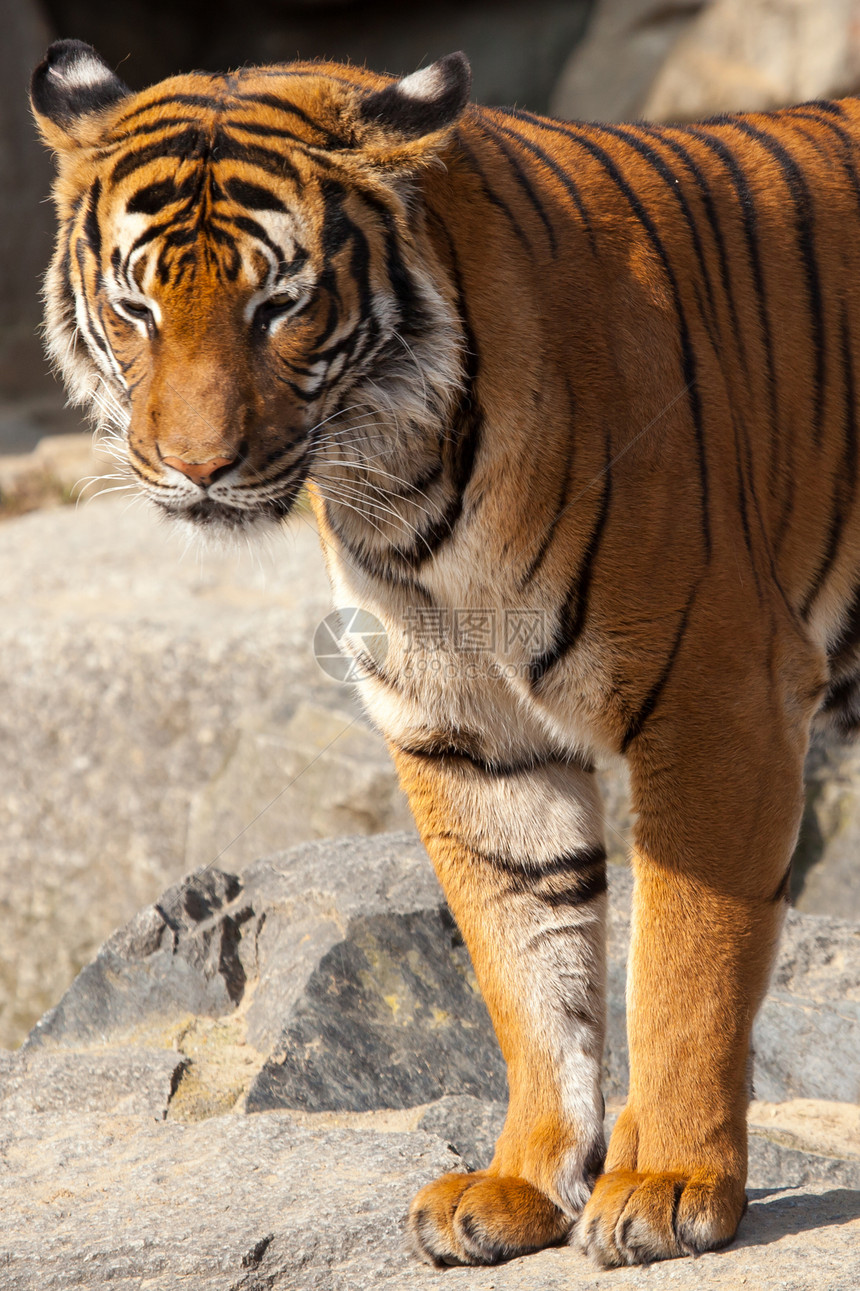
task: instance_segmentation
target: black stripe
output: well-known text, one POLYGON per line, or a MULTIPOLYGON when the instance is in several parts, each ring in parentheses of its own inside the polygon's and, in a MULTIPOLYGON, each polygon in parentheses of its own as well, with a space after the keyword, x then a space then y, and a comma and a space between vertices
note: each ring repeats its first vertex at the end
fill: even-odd
POLYGON ((498 149, 508 163, 519 186, 539 217, 545 229, 553 256, 557 254, 557 243, 553 225, 528 176, 515 152, 505 141, 490 130, 486 119, 481 119, 481 126, 485 135, 498 149))
POLYGON ((497 194, 491 186, 474 152, 468 147, 463 138, 458 136, 459 151, 477 179, 482 193, 486 201, 497 208, 507 220, 514 234, 526 250, 530 250, 530 245, 527 237, 506 201, 497 194))
POLYGON ((516 118, 536 123, 569 139, 588 153, 600 164, 623 197, 645 232, 663 267, 671 289, 678 322, 682 353, 683 374, 689 400, 695 440, 701 493, 701 517, 702 539, 706 557, 711 555, 711 540, 709 510, 708 468, 705 445, 702 404, 698 386, 697 364, 676 276, 658 230, 635 190, 624 177, 612 156, 589 136, 573 128, 542 120, 532 114, 516 111, 510 114, 516 118))
POLYGON ((231 103, 255 103, 273 108, 277 110, 294 116, 314 129, 324 137, 328 138, 328 132, 304 110, 292 102, 281 98, 275 94, 263 93, 241 93, 234 96, 231 103))
POLYGON ((196 194, 199 187, 199 182, 196 176, 192 176, 180 186, 171 178, 150 183, 139 189, 126 200, 126 212, 132 214, 155 215, 165 207, 186 199, 192 191, 196 194))
POLYGON ((607 877, 605 864, 601 864, 569 887, 561 889, 533 889, 533 894, 545 904, 553 908, 584 905, 607 891, 607 877))
POLYGON ((299 172, 283 151, 267 148, 262 145, 243 142, 222 128, 218 130, 213 139, 211 154, 214 161, 232 160, 245 163, 275 175, 282 179, 287 177, 300 184, 299 172))
POLYGON ((788 902, 790 897, 790 892, 792 873, 792 863, 790 862, 778 886, 770 899, 772 904, 776 904, 782 901, 788 902))
MULTIPOLYGON (((240 131, 258 138, 276 141, 285 140, 296 146, 290 151, 301 151, 312 156, 314 166, 324 170, 342 172, 337 162, 331 159, 323 145, 313 145, 291 131, 244 120, 232 116, 227 125, 231 132, 240 131)), ((278 149, 272 150, 281 155, 278 149)), ((299 176, 296 170, 295 177, 299 176)))
POLYGON ((394 213, 378 194, 362 189, 356 189, 355 194, 376 216, 383 224, 385 231, 386 273, 398 304, 401 322, 409 334, 416 334, 426 329, 429 324, 426 310, 418 295, 414 281, 406 266, 402 251, 400 234, 394 213))
POLYGON ((512 876, 535 881, 550 877, 584 875, 590 878, 589 872, 594 868, 602 869, 606 862, 606 851, 602 845, 592 844, 558 855, 545 862, 539 862, 530 857, 523 860, 512 860, 493 852, 478 851, 466 844, 467 849, 481 861, 487 862, 495 869, 512 876))
POLYGON ((607 437, 606 446, 606 464, 601 476, 603 485, 599 507, 577 573, 569 583, 564 602, 559 611, 552 643, 548 649, 531 661, 529 668, 529 677, 532 687, 537 686, 550 669, 575 645, 585 623, 592 580, 597 556, 609 515, 612 483, 610 474, 611 446, 607 437))
POLYGON ((392 547, 391 555, 416 571, 449 540, 463 512, 466 490, 471 479, 481 442, 483 426, 483 412, 477 396, 477 383, 480 366, 478 344, 468 313, 463 280, 455 247, 447 227, 440 220, 433 218, 446 242, 450 260, 450 270, 456 291, 458 312, 465 339, 465 359, 464 386, 453 422, 455 433, 453 445, 446 439, 443 450, 446 481, 455 492, 442 516, 417 533, 411 548, 392 547))
POLYGON ((750 566, 756 587, 757 597, 761 605, 763 598, 763 591, 759 577, 747 506, 747 488, 754 494, 753 466, 750 458, 748 437, 744 437, 742 442, 735 414, 733 401, 730 401, 730 410, 735 452, 735 465, 737 484, 738 506, 745 546, 748 554, 750 566))
POLYGON ((101 275, 102 236, 98 216, 98 208, 101 192, 101 180, 97 177, 90 188, 83 228, 84 235, 98 266, 98 277, 97 286, 100 281, 101 275))
MULTIPOLYGON (((241 490, 262 490, 287 479, 304 466, 311 455, 310 447, 305 443, 295 442, 288 452, 295 454, 290 462, 273 474, 268 476, 258 473, 255 479, 232 486, 241 490)), ((280 449, 276 457, 282 459, 286 454, 280 449)), ((240 450, 238 456, 247 461, 245 453, 240 450)))
POLYGON ((524 590, 532 581, 540 569, 553 544, 560 521, 568 509, 568 497, 572 470, 575 453, 575 399, 571 387, 569 374, 565 373, 565 383, 570 416, 570 429, 567 439, 567 453, 564 474, 561 479, 559 495, 556 501, 555 513, 545 532, 536 552, 519 582, 520 590, 524 590))
MULTIPOLYGON (((288 272, 289 263, 286 259, 283 248, 277 245, 270 237, 267 231, 259 222, 248 216, 240 215, 229 216, 230 223, 243 232, 256 239, 268 248, 277 261, 277 272, 280 277, 288 272)), ((220 224, 213 220, 209 220, 207 230, 214 232, 221 228, 220 224)))
POLYGON ((689 231, 704 283, 712 323, 718 327, 717 311, 711 275, 707 263, 698 228, 684 190, 681 186, 677 175, 662 156, 629 129, 602 123, 599 130, 626 143, 651 166, 678 203, 689 231))
MULTIPOLYGON (((729 309, 732 335, 735 341, 735 351, 742 367, 748 388, 750 379, 747 348, 743 343, 741 326, 733 290, 726 245, 714 200, 704 173, 686 148, 676 140, 664 129, 642 127, 643 131, 669 149, 685 165, 695 182, 701 195, 719 259, 720 277, 723 293, 729 309)), ((747 507, 747 488, 756 505, 754 475, 748 434, 744 434, 743 443, 732 405, 732 424, 735 443, 736 465, 738 481, 738 506, 744 538, 756 587, 757 597, 761 603, 763 593, 755 556, 747 507)))
POLYGON ((97 160, 107 160, 128 147, 130 143, 143 136, 167 131, 175 127, 192 127, 196 130, 200 129, 200 120, 190 116, 176 116, 178 117, 161 118, 154 122, 148 123, 141 123, 135 126, 133 136, 123 135, 118 139, 110 139, 103 143, 96 153, 97 160))
POLYGON ((358 546, 351 540, 336 519, 332 509, 333 505, 329 500, 323 499, 322 505, 327 524, 347 553, 349 561, 368 576, 418 595, 424 592, 422 585, 415 579, 410 577, 406 569, 395 567, 388 552, 381 556, 364 545, 358 546))
POLYGON ((824 551, 820 562, 800 608, 801 617, 807 621, 812 608, 834 564, 847 517, 855 498, 856 489, 858 448, 856 414, 856 385, 852 350, 846 310, 843 303, 841 326, 841 351, 843 371, 843 423, 844 451, 836 466, 836 478, 832 482, 834 501, 824 551))
POLYGON ((288 209, 284 202, 269 189, 233 176, 225 182, 225 190, 234 201, 253 210, 267 210, 286 213, 288 209))
MULTIPOLYGON (((841 162, 847 174, 859 206, 860 206, 860 179, 856 170, 852 164, 852 159, 856 155, 859 139, 854 136, 843 126, 829 119, 823 119, 805 114, 797 114, 804 119, 812 120, 836 138, 842 146, 842 150, 838 155, 841 162)), ((806 131, 801 129, 802 136, 812 142, 810 135, 806 131)), ((791 120, 797 119, 792 115, 791 120)))
POLYGON ((170 157, 180 158, 184 160, 202 160, 208 152, 205 136, 199 128, 195 127, 172 133, 150 144, 137 148, 121 157, 116 163, 111 174, 111 183, 116 184, 150 163, 170 157))
POLYGON ((860 732, 860 678, 855 673, 830 688, 821 709, 822 713, 826 715, 835 726, 840 736, 846 739, 854 739, 860 732))
POLYGON ((590 772, 594 767, 584 762, 575 761, 562 752, 551 753, 541 756, 531 754, 521 759, 504 761, 483 755, 479 752, 481 744, 480 736, 469 736, 470 749, 463 745, 463 733, 459 733, 459 743, 433 743, 422 746, 400 746, 400 751, 410 756, 429 761, 449 761, 466 763, 490 778, 514 777, 531 774, 552 765, 573 763, 583 771, 590 772))
POLYGON ((646 722, 654 712, 671 674, 687 629, 691 609, 698 589, 698 585, 691 590, 672 646, 660 675, 646 696, 639 709, 629 724, 621 744, 621 752, 626 753, 632 741, 640 735, 646 722))
POLYGON ((324 205, 323 223, 321 239, 321 247, 324 258, 328 261, 332 260, 340 250, 355 233, 356 226, 346 213, 344 207, 346 192, 342 184, 333 180, 327 180, 320 186, 324 205))
MULTIPOLYGON (((590 217, 578 187, 569 173, 545 150, 525 136, 500 122, 494 122, 495 127, 539 159, 556 177, 569 194, 582 221, 592 250, 595 250, 595 239, 590 217)), ((520 120, 546 128, 551 128, 548 122, 529 113, 512 110, 508 115, 520 120)))
POLYGON ((64 230, 63 235, 65 239, 65 243, 62 256, 59 262, 59 271, 61 287, 60 293, 63 302, 64 321, 70 326, 74 326, 75 308, 76 301, 71 274, 71 246, 68 232, 64 230))
POLYGON ((824 308, 814 240, 814 208, 809 188, 800 166, 787 148, 767 132, 740 118, 734 118, 727 124, 760 144, 778 163, 793 202, 795 211, 795 227, 804 267, 812 326, 815 356, 815 394, 813 404, 813 432, 815 443, 820 444, 823 431, 823 411, 826 377, 826 354, 824 338, 824 308))
POLYGON ((749 382, 749 367, 747 351, 742 342, 742 331, 735 298, 732 286, 728 252, 716 205, 704 172, 687 149, 670 135, 670 130, 641 125, 641 130, 667 148, 685 165, 695 182, 703 202, 707 218, 718 254, 721 283, 730 313, 733 335, 736 340, 736 352, 744 370, 745 378, 749 382))
MULTIPOLYGON (((80 294, 85 320, 82 330, 86 341, 91 349, 95 348, 102 352, 109 361, 112 357, 111 352, 105 340, 96 326, 94 319, 90 301, 91 293, 87 288, 87 279, 84 260, 84 247, 88 245, 82 237, 75 242, 75 256, 82 289, 80 294)), ((100 273, 97 267, 96 274, 100 273)))
POLYGON ((775 488, 778 475, 777 452, 780 440, 778 432, 779 422, 773 341, 760 251, 755 198, 744 171, 725 141, 698 127, 681 127, 681 132, 698 140, 721 160, 728 173, 738 199, 736 208, 743 224, 746 244, 754 281, 759 322, 765 350, 766 368, 766 379, 770 409, 770 421, 772 454, 771 459, 771 485, 775 488))
POLYGON ((369 676, 390 689, 399 690, 399 688, 387 673, 373 658, 367 651, 358 650, 352 657, 358 668, 369 676))
MULTIPOLYGON (((212 110, 218 110, 222 105, 218 99, 208 96, 179 92, 156 98, 132 108, 126 112, 113 123, 112 129, 116 130, 130 122, 140 115, 171 105, 176 105, 201 107, 212 110)), ((135 126, 135 131, 141 127, 135 126)))
POLYGON ((835 101, 818 99, 805 102, 783 110, 779 115, 790 115, 795 112, 802 112, 803 109, 809 109, 814 108, 821 112, 833 115, 844 116, 845 110, 840 103, 835 101))

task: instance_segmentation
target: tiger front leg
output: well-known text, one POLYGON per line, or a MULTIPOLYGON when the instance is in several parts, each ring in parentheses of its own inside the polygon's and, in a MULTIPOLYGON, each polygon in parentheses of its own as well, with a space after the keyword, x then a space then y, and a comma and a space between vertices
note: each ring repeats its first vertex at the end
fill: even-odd
POLYGON ((465 757, 420 755, 394 750, 399 774, 449 903, 463 934, 508 1067, 509 1109, 490 1167, 474 1174, 448 1174, 423 1189, 413 1201, 408 1221, 417 1252, 432 1264, 490 1264, 564 1240, 588 1197, 604 1158, 603 1102, 599 1086, 604 1033, 606 871, 599 799, 591 772, 551 761, 518 769, 494 770, 465 757))
POLYGON ((750 1036, 753 1019, 765 992, 786 907, 788 871, 800 817, 805 729, 762 716, 752 701, 745 711, 741 690, 721 708, 703 695, 698 719, 675 722, 667 710, 659 738, 641 739, 630 760, 634 805, 638 812, 632 942, 628 976, 629 1098, 611 1138, 606 1165, 577 1227, 577 1243, 601 1266, 629 1265, 718 1249, 733 1239, 746 1206, 747 1139, 746 1116, 751 1087, 750 1036))

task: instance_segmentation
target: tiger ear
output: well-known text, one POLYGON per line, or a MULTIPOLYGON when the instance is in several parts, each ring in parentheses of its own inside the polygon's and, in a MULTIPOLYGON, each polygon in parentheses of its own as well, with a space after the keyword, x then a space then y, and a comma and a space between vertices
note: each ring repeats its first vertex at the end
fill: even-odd
POLYGON ((78 146, 97 142, 101 132, 101 113, 131 92, 89 44, 75 40, 62 40, 53 43, 32 75, 30 97, 37 124, 44 140, 50 147, 62 152, 78 146))
POLYGON ((471 67, 464 53, 455 52, 422 69, 360 99, 357 106, 356 141, 363 154, 374 154, 379 162, 395 166, 417 162, 443 145, 448 134, 460 119, 467 105, 471 86, 471 67))

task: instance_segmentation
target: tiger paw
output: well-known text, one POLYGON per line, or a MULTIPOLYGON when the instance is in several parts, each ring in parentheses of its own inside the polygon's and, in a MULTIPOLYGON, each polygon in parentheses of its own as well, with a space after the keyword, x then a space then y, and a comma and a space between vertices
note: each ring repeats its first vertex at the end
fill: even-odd
POLYGON ((743 1188, 737 1181, 705 1169, 682 1175, 677 1173, 645 1173, 619 1168, 600 1177, 576 1227, 576 1244, 602 1268, 639 1264, 687 1255, 697 1255, 726 1246, 733 1238, 747 1204, 743 1188))
POLYGON ((447 1174, 422 1189, 414 1199, 409 1211, 409 1230, 415 1251, 424 1260, 436 1266, 493 1264, 565 1241, 574 1221, 530 1183, 520 1177, 493 1175, 482 1171, 471 1174, 447 1174))

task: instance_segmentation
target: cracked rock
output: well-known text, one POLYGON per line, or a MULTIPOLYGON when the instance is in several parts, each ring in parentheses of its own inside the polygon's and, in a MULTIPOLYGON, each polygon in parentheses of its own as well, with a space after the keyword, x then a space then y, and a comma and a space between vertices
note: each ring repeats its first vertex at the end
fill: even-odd
MULTIPOLYGON (((208 869, 175 886, 115 934, 17 1054, 0 1054, 0 1264, 2 1289, 172 1291, 184 1282, 202 1291, 428 1291, 443 1276, 416 1263, 405 1248, 404 1215, 415 1190, 440 1172, 486 1166, 505 1114, 504 1068, 467 959, 422 846, 412 833, 307 844, 257 863, 239 875, 208 869)), ((752 1105, 750 1115, 750 1210, 731 1249, 694 1261, 597 1274, 570 1247, 549 1251, 490 1270, 448 1270, 443 1278, 453 1291, 613 1291, 614 1287, 780 1291, 856 1291, 860 1234, 860 1110, 850 1104, 800 1098, 752 1105)), ((815 1026, 816 1053, 786 1049, 768 1012, 758 1037, 762 1086, 781 1078, 786 1089, 838 1091, 856 1068, 845 1061, 860 978, 856 927, 836 921, 792 915, 766 1007, 785 1024, 815 1026)), ((610 1020, 605 1087, 623 1094, 626 1075, 623 992, 631 887, 629 874, 610 874, 610 1020)), ((608 1107, 607 1130, 620 1105, 617 1097, 608 1107)))

